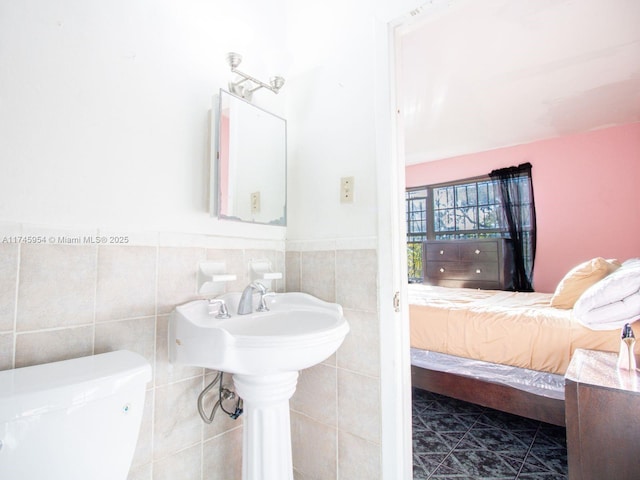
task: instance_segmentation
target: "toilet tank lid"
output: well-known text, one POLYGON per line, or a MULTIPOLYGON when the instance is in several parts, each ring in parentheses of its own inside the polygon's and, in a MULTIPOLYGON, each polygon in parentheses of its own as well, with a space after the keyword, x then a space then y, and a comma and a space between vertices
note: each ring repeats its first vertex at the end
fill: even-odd
POLYGON ((151 380, 151 367, 145 358, 131 351, 120 350, 107 353, 9 370, 0 371, 0 422, 10 421, 17 418, 43 414, 54 410, 75 406, 116 394, 123 389, 136 384, 145 384, 151 380))

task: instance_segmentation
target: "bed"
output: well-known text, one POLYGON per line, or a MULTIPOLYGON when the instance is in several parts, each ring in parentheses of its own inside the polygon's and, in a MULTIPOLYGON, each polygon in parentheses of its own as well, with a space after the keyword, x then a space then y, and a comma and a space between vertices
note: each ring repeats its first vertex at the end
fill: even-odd
MULTIPOLYGON (((408 285, 411 328, 412 386, 507 412, 553 424, 564 426, 564 375, 574 351, 579 348, 618 352, 620 344, 620 319, 605 325, 586 325, 576 319, 576 299, 592 309, 601 305, 603 300, 584 302, 582 297, 605 281, 619 267, 620 263, 593 281, 582 284, 570 303, 571 309, 564 305, 553 305, 558 293, 530 293, 443 287, 415 284, 408 285)), ((611 319, 611 314, 599 315, 603 322, 611 319)), ((611 295, 606 295, 606 307, 612 303, 611 295)), ((613 288, 609 282, 609 292, 613 288)))

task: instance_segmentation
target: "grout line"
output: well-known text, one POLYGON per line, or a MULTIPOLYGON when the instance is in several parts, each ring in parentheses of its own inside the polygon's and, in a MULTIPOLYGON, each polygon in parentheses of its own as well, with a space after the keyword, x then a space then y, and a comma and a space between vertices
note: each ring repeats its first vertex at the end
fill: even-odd
POLYGON ((99 246, 95 248, 94 271, 94 281, 93 304, 93 313, 92 326, 93 330, 92 339, 92 344, 91 346, 92 354, 95 354, 96 333, 97 313, 98 297, 98 283, 100 275, 99 268, 99 258, 101 247, 99 246))
POLYGON ((518 471, 516 475, 515 480, 518 480, 526 462, 527 458, 528 458, 537 438, 540 431, 541 427, 542 426, 538 425, 535 433, 527 451, 523 458, 522 462, 518 471))
MULTIPOLYGON (((158 288, 159 280, 159 246, 155 246, 155 268, 154 315, 153 357, 152 380, 152 385, 151 392, 152 396, 151 403, 150 435, 151 451, 151 476, 153 479, 155 469, 155 465, 154 461, 156 444, 156 412, 157 390, 158 385, 157 380, 157 370, 158 360, 157 356, 158 332, 158 288)), ((202 452, 201 454, 201 473, 200 478, 203 478, 202 473, 202 452)), ((201 450, 202 448, 202 437, 201 439, 201 450)))
POLYGON ((152 373, 153 377, 152 379, 154 387, 157 385, 157 356, 158 334, 158 305, 159 297, 158 293, 159 287, 159 277, 160 255, 160 248, 155 246, 155 263, 154 308, 154 324, 153 347, 153 369, 152 373))
POLYGON ((462 436, 450 450, 441 461, 434 470, 433 473, 430 473, 428 479, 430 479, 435 473, 453 453, 455 449, 459 446, 476 424, 479 423, 479 419, 482 414, 483 413, 479 413, 476 418, 472 425, 468 428, 462 436))
POLYGON ((18 309, 19 307, 18 302, 19 296, 20 278, 22 258, 22 245, 20 242, 17 249, 16 268, 16 276, 14 296, 13 326, 13 342, 12 363, 11 368, 15 368, 16 364, 17 342, 17 329, 18 309))

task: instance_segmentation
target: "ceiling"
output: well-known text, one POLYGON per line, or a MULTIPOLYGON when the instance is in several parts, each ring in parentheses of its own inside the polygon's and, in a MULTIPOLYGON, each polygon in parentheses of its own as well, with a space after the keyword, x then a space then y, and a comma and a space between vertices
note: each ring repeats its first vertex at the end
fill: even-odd
POLYGON ((640 121, 640 0, 450 0, 445 2, 433 1, 421 8, 412 21, 401 28, 398 79, 398 95, 404 128, 406 164, 413 164, 640 121))

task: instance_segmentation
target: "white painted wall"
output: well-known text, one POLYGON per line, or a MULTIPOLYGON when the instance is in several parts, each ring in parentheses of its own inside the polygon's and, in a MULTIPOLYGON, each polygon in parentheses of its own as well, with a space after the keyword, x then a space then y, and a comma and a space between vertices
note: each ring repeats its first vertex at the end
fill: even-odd
MULTIPOLYGON (((233 49, 244 55, 243 69, 262 79, 278 73, 285 75, 288 59, 285 44, 283 1, 223 0, 212 2, 193 0, 116 0, 107 2, 96 0, 28 0, 19 2, 0 0, 0 222, 119 230, 188 232, 284 239, 286 228, 222 222, 209 218, 209 113, 213 95, 232 78, 224 56, 233 49)), ((265 91, 255 93, 255 103, 282 115, 287 89, 277 96, 265 91)))
POLYGON ((379 102, 388 100, 379 96, 388 94, 390 72, 388 56, 376 46, 387 42, 388 23, 406 15, 419 4, 414 0, 369 2, 365 0, 348 1, 330 0, 320 3, 307 0, 288 0, 288 45, 295 67, 288 86, 291 100, 287 105, 290 163, 288 190, 290 200, 288 212, 290 221, 287 236, 290 241, 316 239, 377 237, 378 213, 376 179, 376 156, 380 153, 377 145, 381 118, 376 109, 379 102), (354 176, 355 190, 353 204, 340 204, 340 177, 354 176))
POLYGON ((372 75, 375 55, 372 49, 373 31, 371 8, 365 1, 341 2, 332 0, 327 2, 289 1, 289 44, 298 69, 290 84, 291 94, 296 102, 288 105, 287 113, 290 144, 289 198, 296 200, 289 203, 289 219, 288 240, 327 239, 351 237, 372 237, 376 235, 375 134, 372 75), (353 176, 355 180, 354 204, 341 204, 339 196, 340 180, 342 176, 353 176))

